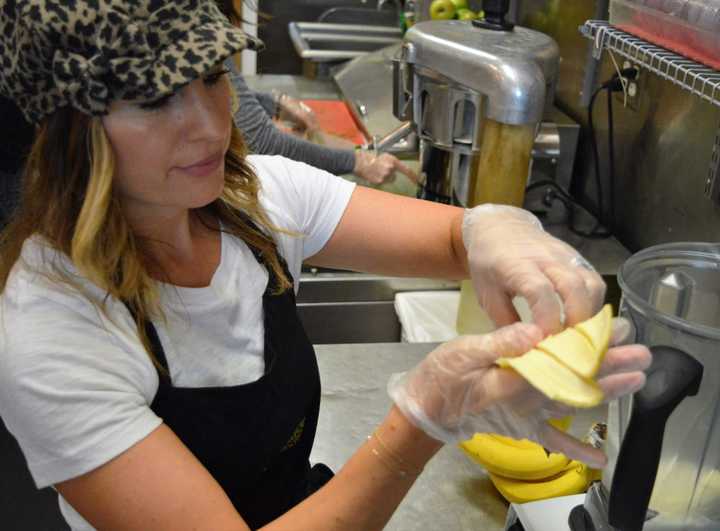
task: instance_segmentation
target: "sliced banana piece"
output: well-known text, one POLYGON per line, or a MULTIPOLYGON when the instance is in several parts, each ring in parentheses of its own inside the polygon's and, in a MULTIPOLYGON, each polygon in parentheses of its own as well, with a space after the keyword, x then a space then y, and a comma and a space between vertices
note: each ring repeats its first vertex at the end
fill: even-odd
POLYGON ((496 363, 501 367, 514 369, 534 387, 551 399, 573 407, 586 408, 594 407, 603 401, 603 393, 599 386, 592 380, 581 377, 556 359, 543 351, 532 349, 523 355, 515 358, 499 358, 496 363))
POLYGON ((574 326, 574 328, 586 336, 598 352, 603 354, 607 351, 612 331, 612 308, 609 304, 604 306, 600 312, 593 317, 574 326))
POLYGON ((568 328, 560 333, 548 337, 539 343, 536 348, 552 356, 579 375, 585 378, 593 378, 599 368, 602 358, 596 348, 585 335, 574 328, 568 328))

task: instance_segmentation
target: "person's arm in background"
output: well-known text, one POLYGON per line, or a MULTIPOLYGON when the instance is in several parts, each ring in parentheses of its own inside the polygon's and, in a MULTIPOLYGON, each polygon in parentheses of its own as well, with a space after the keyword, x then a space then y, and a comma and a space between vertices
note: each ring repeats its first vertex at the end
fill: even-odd
POLYGON ((238 97, 239 108, 234 117, 235 123, 242 133, 250 150, 257 154, 281 155, 291 159, 303 162, 337 175, 353 173, 370 182, 380 184, 397 170, 413 178, 413 172, 392 155, 388 154, 375 155, 370 152, 331 148, 315 144, 279 130, 274 124, 271 117, 275 112, 276 104, 271 94, 258 99, 258 93, 249 89, 241 75, 231 71, 231 81, 238 97))
MULTIPOLYGON (((250 90, 251 94, 254 95, 267 114, 267 115, 272 117, 276 115, 278 111, 276 99, 274 98, 273 94, 265 92, 250 90)), ((237 86, 234 82, 234 85, 237 91, 237 86)))
MULTIPOLYGON (((235 114, 234 119, 235 123, 242 133, 250 150, 255 153, 273 155, 281 155, 291 159, 301 161, 337 175, 352 173, 355 165, 355 154, 349 150, 335 149, 317 145, 287 133, 280 131, 273 123, 270 115, 252 90, 248 87, 241 75, 231 74, 231 81, 238 97, 239 109, 235 114)), ((270 95, 270 102, 274 104, 270 95)))

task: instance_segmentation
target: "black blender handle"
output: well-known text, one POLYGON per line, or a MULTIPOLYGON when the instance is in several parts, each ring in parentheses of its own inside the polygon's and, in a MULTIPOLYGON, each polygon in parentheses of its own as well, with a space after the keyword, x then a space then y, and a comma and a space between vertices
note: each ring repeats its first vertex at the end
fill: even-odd
POLYGON ((653 355, 653 362, 647 372, 647 382, 644 388, 634 395, 630 420, 621 445, 613 477, 609 500, 608 519, 610 525, 621 531, 642 531, 656 476, 660 458, 667 419, 685 397, 697 395, 703 373, 703 365, 685 352, 669 346, 656 346, 650 348, 653 355))
POLYGON ((484 0, 483 4, 484 18, 472 20, 472 23, 475 27, 497 31, 512 31, 515 25, 505 19, 510 7, 510 0, 484 0))

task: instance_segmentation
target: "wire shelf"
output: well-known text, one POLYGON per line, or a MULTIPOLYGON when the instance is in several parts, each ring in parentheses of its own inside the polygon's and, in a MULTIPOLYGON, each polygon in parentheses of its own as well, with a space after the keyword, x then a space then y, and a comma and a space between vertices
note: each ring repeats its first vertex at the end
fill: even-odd
POLYGON ((711 103, 716 106, 720 107, 720 71, 714 69, 618 29, 606 21, 594 20, 588 20, 580 29, 581 33, 594 41, 594 56, 599 59, 603 49, 608 49, 711 103))
MULTIPOLYGON (((623 31, 602 20, 590 20, 580 27, 580 32, 593 41, 593 56, 599 60, 604 49, 611 50, 639 66, 671 82, 685 90, 720 108, 720 71, 697 62, 623 31)), ((720 204, 720 127, 716 134, 711 161, 705 188, 706 195, 720 204)))

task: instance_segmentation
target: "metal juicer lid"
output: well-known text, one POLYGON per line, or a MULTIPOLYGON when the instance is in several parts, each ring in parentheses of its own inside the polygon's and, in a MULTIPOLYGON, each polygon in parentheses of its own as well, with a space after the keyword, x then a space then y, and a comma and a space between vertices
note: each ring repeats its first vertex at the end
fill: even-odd
POLYGON ((559 48, 552 38, 540 32, 517 26, 509 31, 497 31, 478 27, 467 21, 427 21, 416 24, 406 33, 403 54, 405 61, 430 69, 460 84, 480 92, 488 97, 487 116, 502 123, 516 124, 535 123, 541 120, 545 102, 546 86, 552 83, 557 75, 559 60, 559 48))

